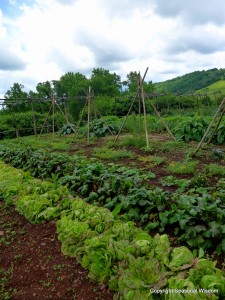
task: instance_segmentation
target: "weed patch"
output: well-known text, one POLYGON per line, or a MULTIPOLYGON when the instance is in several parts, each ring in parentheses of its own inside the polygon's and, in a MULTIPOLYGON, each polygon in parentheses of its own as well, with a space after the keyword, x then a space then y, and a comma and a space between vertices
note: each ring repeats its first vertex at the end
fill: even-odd
POLYGON ((196 170, 196 168, 199 162, 197 161, 188 161, 186 162, 171 162, 167 168, 168 171, 173 173, 176 174, 194 174, 196 170))

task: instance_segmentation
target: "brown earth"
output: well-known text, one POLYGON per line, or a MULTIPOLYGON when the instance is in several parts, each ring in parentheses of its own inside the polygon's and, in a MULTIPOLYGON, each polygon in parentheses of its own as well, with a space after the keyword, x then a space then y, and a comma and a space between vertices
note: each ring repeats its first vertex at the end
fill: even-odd
MULTIPOLYGON (((100 286, 90 281, 87 276, 89 274, 76 262, 75 258, 67 257, 62 254, 60 248, 60 243, 57 238, 55 223, 52 222, 36 225, 29 224, 24 217, 15 212, 14 208, 9 208, 5 209, 3 203, 0 202, 0 299, 30 300, 60 299, 65 300, 69 299, 86 300, 106 300, 113 299, 113 295, 105 285, 100 286)), ((185 149, 173 149, 173 151, 163 150, 158 148, 150 155, 162 156, 166 158, 165 162, 159 165, 152 166, 145 162, 137 159, 132 160, 127 158, 120 159, 115 162, 128 166, 141 168, 155 173, 156 178, 149 181, 150 186, 157 186, 172 192, 177 188, 173 186, 163 187, 160 179, 172 174, 165 168, 171 162, 182 161, 186 157, 185 149)), ((105 139, 98 139, 91 145, 87 146, 86 143, 74 143, 70 149, 69 154, 75 154, 81 151, 83 156, 94 157, 93 152, 94 148, 105 146, 105 139)), ((218 162, 211 158, 211 150, 212 146, 196 158, 199 162, 197 168, 196 173, 201 172, 206 164, 218 162)), ((222 255, 218 256, 213 252, 209 254, 213 260, 217 259, 217 266, 222 269, 224 266, 224 259, 222 255)), ((138 157, 147 157, 149 154, 142 150, 132 147, 127 147, 126 149, 133 152, 138 157)), ((150 136, 153 140, 162 142, 170 140, 167 135, 155 135, 150 136)), ((179 179, 185 178, 190 179, 196 174, 176 174, 175 177, 179 179)), ((215 185, 218 179, 216 176, 209 179, 208 185, 215 185)), ((193 142, 187 146, 196 149, 197 143, 193 142)), ((225 166, 225 159, 218 163, 225 166)), ((173 235, 171 231, 171 243, 173 235)), ((223 145, 221 149, 225 150, 223 145)))
POLYGON ((45 300, 49 299, 58 300, 108 300, 113 299, 113 295, 109 290, 106 285, 99 285, 90 281, 87 276, 87 271, 77 264, 75 258, 64 256, 61 252, 61 244, 57 237, 55 222, 48 222, 36 225, 31 224, 22 216, 15 211, 14 207, 6 208, 2 202, 0 202, 0 299, 5 300, 9 299, 16 300, 45 300))

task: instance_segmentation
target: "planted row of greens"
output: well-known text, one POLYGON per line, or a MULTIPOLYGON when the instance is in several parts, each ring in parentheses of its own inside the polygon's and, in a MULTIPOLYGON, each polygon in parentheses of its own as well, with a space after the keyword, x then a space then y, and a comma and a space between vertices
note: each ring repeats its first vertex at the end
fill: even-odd
POLYGON ((100 283, 107 283, 111 290, 115 292, 114 299, 126 300, 147 299, 200 299, 224 299, 225 293, 225 274, 215 266, 215 262, 205 259, 203 250, 191 252, 187 247, 172 247, 167 235, 156 234, 153 238, 147 233, 141 229, 136 227, 132 221, 126 222, 117 219, 115 215, 105 208, 90 205, 78 198, 74 198, 69 194, 69 190, 65 187, 33 178, 29 173, 21 171, 0 163, 0 199, 4 200, 9 204, 14 204, 17 210, 28 218, 30 222, 37 223, 47 220, 57 220, 57 227, 58 237, 62 243, 62 253, 73 256, 81 263, 83 267, 89 270, 89 278, 96 280, 100 283), (165 291, 161 295, 159 291, 165 291))
MULTIPOLYGON (((175 116, 164 117, 165 122, 178 140, 189 141, 193 140, 196 141, 200 141, 209 125, 212 119, 212 116, 208 116, 202 117, 194 115, 190 116, 177 115, 175 116)), ((10 137, 15 137, 17 128, 21 136, 33 134, 34 133, 33 124, 33 116, 31 112, 15 113, 16 124, 13 117, 9 115, 3 116, 0 125, 0 139, 10 137)), ((116 134, 119 132, 123 122, 125 121, 124 117, 120 118, 116 116, 106 116, 99 119, 94 119, 90 125, 89 132, 91 136, 100 137, 112 134, 116 134)), ((136 115, 130 115, 126 120, 123 131, 131 133, 135 135, 140 135, 140 132, 144 132, 143 123, 143 117, 136 115)), ((164 125, 158 117, 154 115, 147 115, 147 122, 148 130, 152 132, 162 132, 166 130, 164 125)), ((55 131, 58 130, 60 134, 70 134, 74 132, 69 124, 63 124, 63 117, 58 114, 57 113, 55 121, 55 131)), ((212 140, 213 143, 222 144, 225 142, 225 121, 222 120, 212 140)), ((37 132, 40 132, 43 124, 45 116, 39 113, 36 113, 36 122, 37 132)), ((78 132, 84 136, 87 135, 87 126, 84 121, 78 132)), ((49 129, 51 132, 52 126, 51 117, 47 125, 49 125, 49 129)), ((215 123, 208 135, 210 136, 216 125, 215 123)), ((73 125, 74 129, 77 126, 73 125)))
MULTIPOLYGON (((186 141, 187 142, 192 140, 195 141, 200 141, 205 133, 213 117, 211 116, 206 116, 204 117, 195 115, 189 116, 177 115, 175 116, 165 117, 163 118, 165 122, 178 140, 186 141)), ((120 118, 113 116, 115 117, 104 117, 105 122, 101 119, 96 119, 92 124, 90 130, 92 135, 97 137, 104 136, 111 133, 117 134, 124 118, 120 118)), ((131 133, 135 135, 139 134, 140 136, 140 131, 144 132, 143 123, 143 117, 135 115, 130 115, 126 120, 124 128, 124 131, 131 133)), ((162 132, 166 130, 166 129, 162 121, 156 116, 152 115, 147 115, 147 122, 148 130, 152 132, 162 132)), ((216 144, 223 144, 225 141, 225 121, 222 120, 217 130, 212 139, 212 142, 216 144)), ((214 123, 208 135, 209 138, 215 128, 216 123, 214 123)), ((80 132, 87 132, 85 126, 80 132)))
MULTIPOLYGON (((204 135, 212 119, 212 117, 185 117, 181 122, 172 128, 172 130, 177 139, 179 139, 187 142, 192 140, 195 141, 200 141, 204 135)), ((225 121, 222 121, 218 127, 218 128, 213 137, 211 142, 217 144, 224 144, 225 142, 225 121)), ((215 122, 206 138, 210 138, 215 128, 216 124, 216 122, 215 122)))
POLYGON ((1 146, 0 150, 0 154, 3 160, 15 167, 30 171, 33 176, 44 178, 51 178, 55 185, 61 184, 67 186, 71 192, 84 198, 86 202, 109 209, 123 220, 128 221, 132 220, 140 224, 148 230, 154 229, 163 233, 167 232, 172 229, 173 235, 179 237, 179 240, 188 244, 191 248, 216 249, 218 253, 225 252, 225 190, 223 182, 218 182, 218 186, 213 188, 205 187, 205 182, 196 179, 190 180, 182 183, 187 188, 179 188, 177 192, 171 193, 167 192, 162 189, 149 186, 148 179, 154 177, 154 173, 144 173, 140 170, 123 167, 111 163, 106 165, 94 159, 88 159, 84 157, 51 154, 41 150, 35 151, 31 149, 11 149, 1 146))
MULTIPOLYGON (((194 115, 190 116, 176 115, 177 116, 164 117, 165 122, 178 140, 186 141, 187 142, 192 140, 195 141, 200 141, 205 133, 213 117, 211 116, 207 116, 203 117, 194 115)), ((118 117, 105 117, 103 122, 103 119, 96 119, 92 124, 90 130, 92 136, 100 137, 110 133, 117 134, 121 127, 122 119, 124 122, 124 118, 119 119, 118 117)), ((139 134, 140 136, 140 131, 144 132, 143 123, 143 117, 135 115, 130 115, 126 120, 124 130, 135 135, 139 134)), ((166 130, 165 126, 157 116, 147 115, 147 122, 148 130, 152 132, 162 132, 166 130)), ((212 142, 216 144, 223 144, 225 141, 225 121, 222 120, 217 130, 212 139, 212 142)), ((216 126, 216 121, 210 131, 207 137, 210 137, 216 126)), ((87 131, 85 127, 80 132, 86 133, 87 131)))

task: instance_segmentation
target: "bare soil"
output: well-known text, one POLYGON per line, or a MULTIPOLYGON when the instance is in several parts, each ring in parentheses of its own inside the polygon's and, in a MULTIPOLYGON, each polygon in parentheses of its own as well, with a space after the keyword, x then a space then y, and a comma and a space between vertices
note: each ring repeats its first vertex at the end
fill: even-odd
POLYGON ((3 300, 11 299, 16 300, 43 300, 47 299, 60 300, 70 300, 74 299, 79 300, 108 300, 113 299, 113 295, 105 285, 100 286, 96 283, 91 282, 87 276, 87 271, 77 264, 75 258, 65 256, 61 253, 60 244, 57 237, 55 222, 48 222, 36 225, 28 223, 26 219, 15 211, 14 207, 7 207, 0 201, 0 299, 3 300))

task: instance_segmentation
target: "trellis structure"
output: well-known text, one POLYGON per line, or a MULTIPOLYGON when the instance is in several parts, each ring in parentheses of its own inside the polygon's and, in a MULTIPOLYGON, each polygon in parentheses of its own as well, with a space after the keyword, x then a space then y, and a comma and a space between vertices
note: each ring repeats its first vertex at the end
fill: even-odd
MULTIPOLYGON (((139 99, 139 114, 141 114, 141 106, 142 106, 144 118, 144 124, 146 143, 147 149, 149 146, 147 125, 146 100, 148 101, 161 122, 171 137, 176 140, 166 123, 164 121, 156 107, 151 99, 156 99, 161 96, 166 96, 169 94, 163 93, 153 93, 149 95, 144 92, 143 85, 144 80, 149 69, 147 68, 142 79, 139 72, 138 88, 135 96, 128 98, 132 100, 130 107, 127 114, 116 137, 110 129, 108 125, 104 120, 102 115, 97 109, 94 101, 94 95, 90 86, 85 96, 73 97, 55 97, 53 94, 51 98, 39 98, 37 99, 33 98, 15 99, 0 99, 0 107, 1 106, 8 106, 14 122, 16 137, 19 137, 19 129, 17 126, 17 122, 15 114, 13 110, 13 106, 15 106, 27 104, 31 106, 33 121, 33 128, 25 128, 28 129, 33 129, 35 137, 38 134, 37 129, 41 129, 39 135, 41 135, 44 129, 47 128, 52 127, 52 133, 54 138, 55 130, 54 132, 55 124, 55 112, 57 108, 60 111, 66 121, 66 123, 71 129, 74 133, 74 138, 77 134, 83 117, 84 111, 87 105, 88 118, 87 116, 87 142, 89 145, 90 139, 90 127, 91 105, 94 106, 95 113, 95 117, 99 116, 103 121, 111 134, 114 138, 115 143, 117 141, 129 115, 136 100, 139 99), (69 120, 67 114, 66 107, 64 113, 57 101, 63 101, 65 106, 66 101, 70 101, 73 100, 84 100, 85 102, 80 118, 77 125, 77 128, 75 129, 69 120), (40 103, 45 102, 50 102, 51 104, 49 110, 42 126, 43 127, 37 127, 36 122, 36 118, 34 106, 35 101, 40 103), (48 118, 52 112, 52 125, 46 125, 48 118), (7 100, 7 102, 2 103, 1 101, 4 101, 7 100)), ((208 141, 210 143, 218 128, 223 116, 225 113, 224 103, 224 99, 219 107, 217 112, 203 138, 195 152, 196 153, 201 146, 208 134, 210 129, 215 121, 218 114, 222 111, 221 116, 219 120, 216 125, 215 129, 208 141)), ((201 97, 205 96, 214 95, 216 101, 217 100, 216 95, 220 92, 216 92, 209 94, 195 94, 175 95, 178 96, 186 96, 201 97)), ((43 109, 41 105, 42 113, 43 109)))
MULTIPOLYGON (((162 123, 165 128, 171 137, 176 141, 176 140, 172 133, 164 121, 154 105, 151 100, 149 96, 144 92, 143 83, 145 78, 148 71, 148 68, 147 68, 144 74, 143 78, 142 79, 139 71, 139 74, 138 89, 129 109, 127 114, 117 135, 115 139, 115 143, 117 141, 123 128, 130 113, 137 97, 139 96, 139 114, 141 114, 141 110, 140 108, 142 103, 143 112, 144 118, 144 124, 146 143, 146 147, 148 150, 149 146, 149 138, 147 124, 147 118, 146 107, 145 98, 147 98, 149 100, 150 104, 162 123)), ((154 96, 156 95, 155 93, 154 96)))

